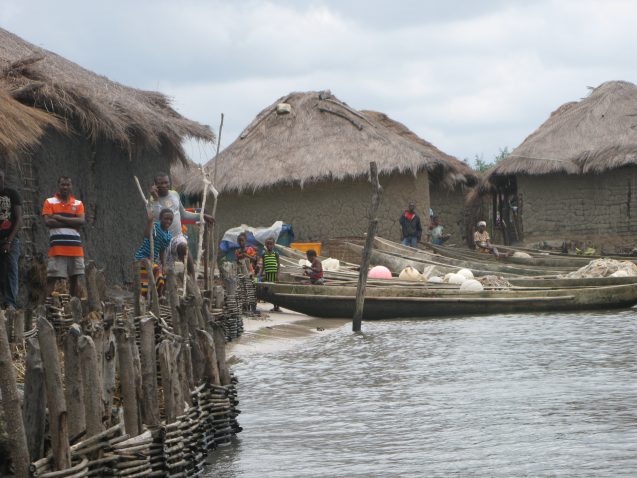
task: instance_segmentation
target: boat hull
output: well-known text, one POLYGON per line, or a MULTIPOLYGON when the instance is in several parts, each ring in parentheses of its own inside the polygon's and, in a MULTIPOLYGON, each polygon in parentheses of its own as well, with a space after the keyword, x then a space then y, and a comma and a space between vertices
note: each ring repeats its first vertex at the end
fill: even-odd
MULTIPOLYGON (((610 309, 631 307, 637 303, 637 284, 587 288, 530 290, 518 291, 489 291, 472 294, 462 294, 456 291, 429 290, 425 288, 404 289, 396 288, 370 288, 366 296, 363 313, 363 320, 373 320, 403 318, 428 318, 485 314, 502 314, 610 309)), ((291 310, 313 316, 327 318, 344 318, 353 316, 355 300, 355 287, 320 286, 262 283, 258 289, 260 298, 291 310)))

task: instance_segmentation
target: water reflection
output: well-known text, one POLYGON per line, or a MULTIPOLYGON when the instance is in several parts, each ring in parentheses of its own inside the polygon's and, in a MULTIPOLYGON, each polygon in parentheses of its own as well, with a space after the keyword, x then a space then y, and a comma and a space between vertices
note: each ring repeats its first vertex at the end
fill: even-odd
POLYGON ((353 335, 347 326, 330 335, 319 337, 294 350, 255 357, 234 367, 239 378, 240 422, 244 430, 232 446, 213 452, 209 476, 235 477, 366 476, 637 476, 637 364, 635 349, 637 337, 637 314, 634 309, 619 312, 579 314, 512 315, 445 320, 372 322, 364 323, 364 335, 353 335))

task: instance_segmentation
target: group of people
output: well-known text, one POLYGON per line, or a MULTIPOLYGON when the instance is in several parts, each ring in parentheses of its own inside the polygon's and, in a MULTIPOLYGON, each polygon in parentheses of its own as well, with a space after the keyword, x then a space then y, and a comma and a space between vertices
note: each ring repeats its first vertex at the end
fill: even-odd
MULTIPOLYGON (((415 210, 415 203, 410 202, 407 208, 400 217, 399 222, 401 229, 401 244, 415 248, 421 240, 423 232, 420 218, 415 210)), ((474 234, 474 247, 480 252, 490 253, 499 258, 503 255, 491 244, 489 234, 486 229, 486 221, 479 221, 477 225, 477 229, 474 234)), ((444 233, 444 226, 441 224, 439 216, 430 209, 429 235, 431 244, 442 245, 451 238, 451 234, 444 233)))

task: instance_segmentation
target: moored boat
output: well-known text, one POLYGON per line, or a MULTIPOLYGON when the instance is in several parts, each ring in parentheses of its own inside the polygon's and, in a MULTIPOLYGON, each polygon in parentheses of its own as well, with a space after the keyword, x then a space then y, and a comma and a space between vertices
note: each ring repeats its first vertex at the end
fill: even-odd
MULTIPOLYGON (((567 311, 626 308, 637 304, 637 283, 619 285, 554 289, 509 290, 490 290, 473 293, 464 293, 457 290, 430 289, 426 287, 372 287, 367 289, 363 314, 363 320, 406 318, 426 318, 465 315, 530 312, 567 311)), ((321 286, 273 283, 262 283, 258 285, 259 298, 308 315, 326 318, 344 318, 353 316, 356 291, 355 286, 321 286)))

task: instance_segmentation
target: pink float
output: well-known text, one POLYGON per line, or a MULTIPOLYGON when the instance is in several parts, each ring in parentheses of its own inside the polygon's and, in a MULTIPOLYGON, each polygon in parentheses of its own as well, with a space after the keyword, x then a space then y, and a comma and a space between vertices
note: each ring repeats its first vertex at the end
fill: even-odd
POLYGON ((368 274, 368 277, 374 279, 391 279, 392 275, 391 271, 385 266, 375 266, 371 268, 368 274))

